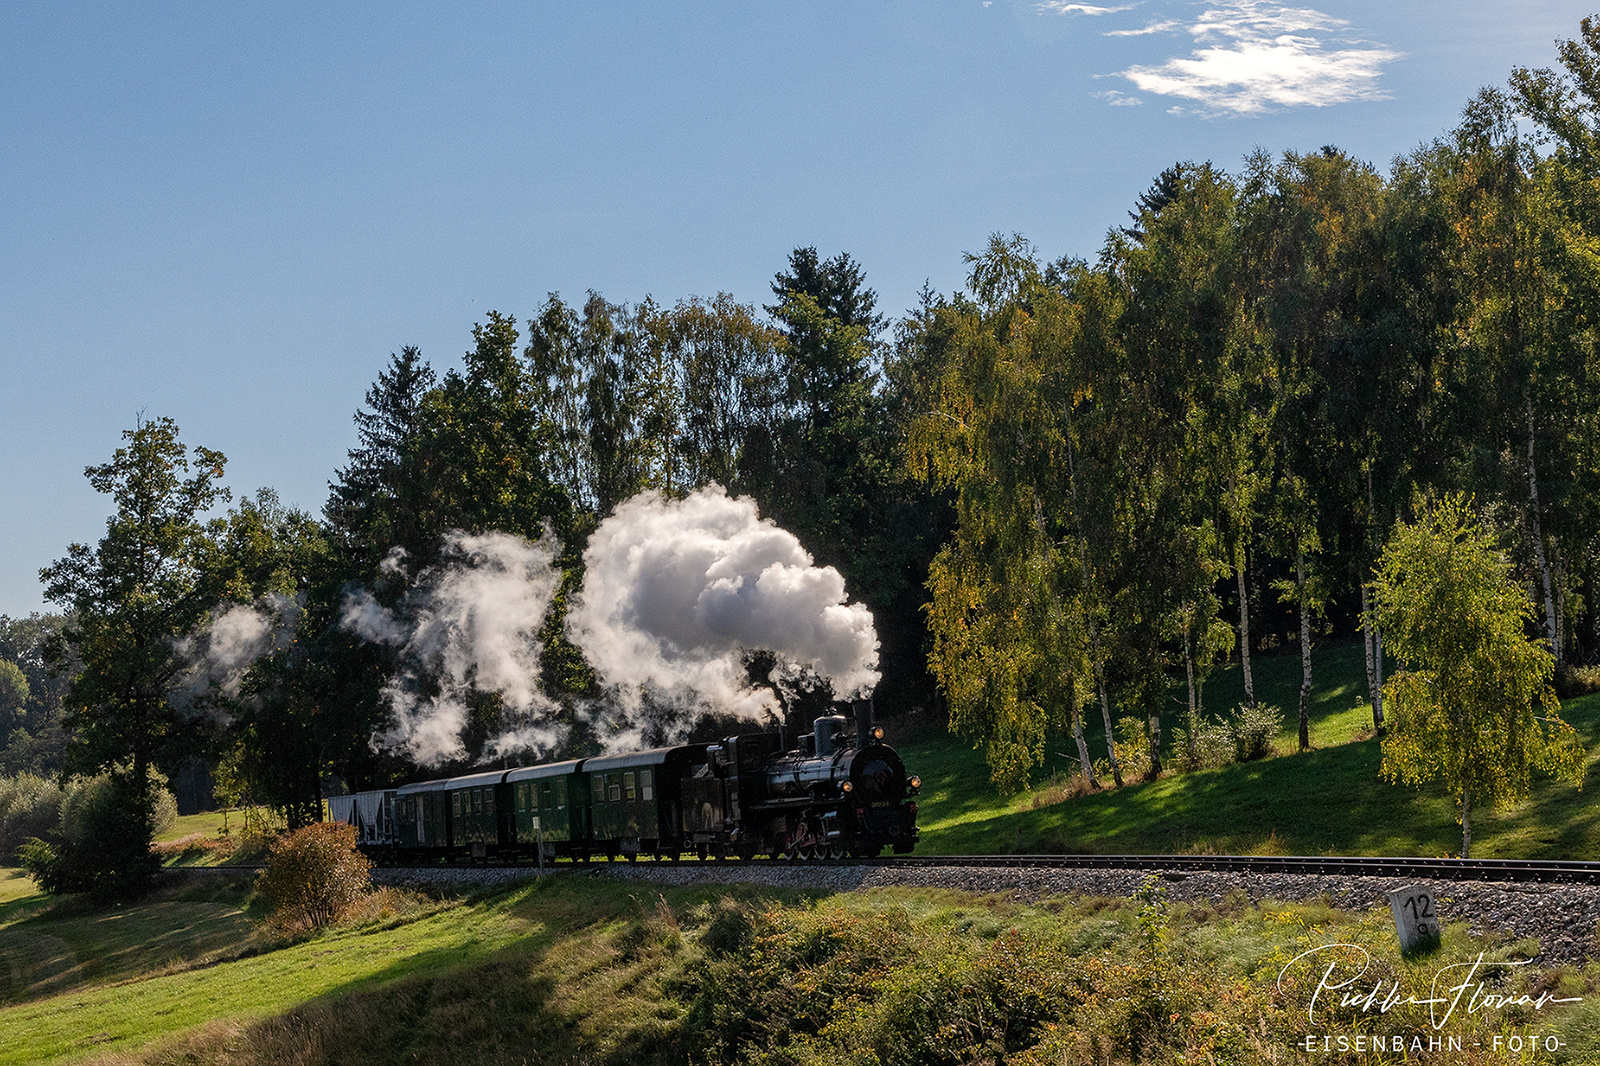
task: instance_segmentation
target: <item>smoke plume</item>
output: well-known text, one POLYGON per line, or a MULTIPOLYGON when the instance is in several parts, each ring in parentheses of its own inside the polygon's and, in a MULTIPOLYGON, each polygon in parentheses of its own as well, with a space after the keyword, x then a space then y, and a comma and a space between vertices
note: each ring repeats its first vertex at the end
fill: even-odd
POLYGON ((236 604, 221 608, 207 627, 194 636, 181 638, 175 646, 179 656, 190 663, 186 678, 173 694, 173 702, 180 710, 191 713, 204 710, 226 719, 230 704, 238 702, 245 674, 258 659, 285 649, 293 642, 303 609, 303 596, 290 597, 272 592, 252 605, 236 604))
POLYGON ((721 486, 711 485, 675 502, 650 491, 623 503, 594 533, 585 552, 586 579, 567 617, 567 635, 583 652, 604 683, 614 686, 626 709, 636 709, 643 694, 756 718, 777 706, 771 690, 748 684, 745 653, 761 650, 773 653, 778 661, 774 683, 809 674, 828 683, 837 698, 865 696, 877 683, 878 642, 871 614, 862 603, 847 603, 843 577, 834 567, 818 567, 793 535, 759 516, 754 500, 729 497, 721 486))
MULTIPOLYGON (((394 717, 390 729, 372 738, 375 748, 403 749, 421 765, 434 765, 466 755, 461 735, 469 716, 468 700, 473 690, 498 693, 512 724, 486 746, 486 756, 528 749, 549 750, 564 734, 552 718, 557 706, 539 691, 539 631, 559 583, 554 536, 547 533, 537 544, 500 531, 474 536, 455 531, 447 535, 440 563, 419 573, 410 595, 395 611, 383 607, 364 589, 348 595, 342 608, 342 626, 365 639, 400 648, 405 666, 383 691, 394 717)), ((385 562, 386 572, 398 572, 404 557, 393 553, 385 562)))

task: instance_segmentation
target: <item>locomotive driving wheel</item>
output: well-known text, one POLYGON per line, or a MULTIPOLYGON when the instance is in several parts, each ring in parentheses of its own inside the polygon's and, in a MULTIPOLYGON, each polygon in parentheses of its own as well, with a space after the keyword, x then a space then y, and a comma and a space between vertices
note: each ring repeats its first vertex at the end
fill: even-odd
POLYGON ((809 822, 802 821, 797 824, 795 833, 791 839, 788 852, 790 859, 800 861, 810 861, 822 857, 823 844, 812 830, 809 822))

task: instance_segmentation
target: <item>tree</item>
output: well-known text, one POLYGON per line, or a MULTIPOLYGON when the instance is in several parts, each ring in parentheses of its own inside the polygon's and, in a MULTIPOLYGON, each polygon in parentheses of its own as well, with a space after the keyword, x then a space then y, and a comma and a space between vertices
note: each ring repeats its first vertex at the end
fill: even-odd
POLYGON ((417 556, 431 549, 438 536, 431 520, 435 497, 422 475, 423 403, 436 378, 416 347, 404 347, 365 395, 366 408, 355 415, 359 446, 349 452, 349 464, 338 471, 323 511, 331 534, 358 572, 370 571, 396 545, 417 556))
POLYGON ((1071 484, 1058 475, 1070 464, 1070 419, 1060 415, 1072 392, 1070 349, 1076 337, 1078 318, 1059 293, 1042 292, 1040 271, 1027 241, 995 236, 983 254, 969 255, 970 287, 982 302, 945 305, 935 312, 950 328, 936 385, 938 408, 925 412, 912 427, 909 455, 913 472, 953 491, 957 527, 930 564, 930 665, 949 701, 951 727, 982 745, 992 778, 1005 793, 1026 786, 1031 772, 1042 761, 1046 732, 1069 721, 1085 780, 1094 780, 1080 712, 1096 692, 1096 674, 1076 509, 1066 501, 1071 484))
POLYGON ((131 843, 128 855, 101 857, 118 865, 107 872, 122 891, 137 891, 155 871, 148 857, 154 805, 150 771, 162 760, 179 755, 191 736, 168 695, 186 666, 178 641, 198 627, 215 600, 201 567, 214 545, 203 515, 229 493, 219 485, 226 459, 220 452, 196 447, 193 462, 171 418, 137 422, 109 463, 87 468, 86 476, 97 491, 110 495, 117 507, 97 548, 73 543, 66 556, 40 572, 48 598, 68 609, 71 617, 53 651, 58 662, 81 662, 67 697, 66 725, 78 731, 69 754, 75 769, 89 773, 107 770, 127 797, 131 843))
POLYGON ((1555 662, 1549 648, 1526 634, 1537 621, 1534 603, 1511 576, 1509 564, 1476 522, 1467 497, 1453 495, 1432 503, 1415 523, 1398 525, 1383 552, 1373 590, 1373 610, 1403 667, 1384 686, 1391 714, 1382 750, 1382 773, 1386 778, 1411 784, 1440 779, 1460 800, 1463 859, 1470 855, 1472 805, 1483 802, 1512 803, 1526 797, 1535 768, 1582 784, 1587 753, 1575 731, 1558 717, 1559 706, 1550 684, 1555 662))
POLYGON ((672 422, 681 432, 680 460, 684 473, 679 488, 690 489, 715 481, 733 492, 746 491, 745 475, 770 454, 781 333, 757 319, 754 308, 738 303, 730 294, 720 293, 714 301, 681 300, 668 317, 670 350, 681 375, 681 389, 676 396, 667 394, 681 414, 672 422))
POLYGON ((70 662, 58 671, 46 658, 46 649, 55 641, 66 621, 61 615, 33 613, 26 618, 13 619, 0 614, 0 660, 13 665, 22 673, 20 686, 5 665, 0 665, 0 675, 9 675, 10 683, 0 678, 0 737, 5 738, 6 750, 0 753, 0 765, 7 773, 28 770, 41 774, 55 773, 63 768, 62 758, 67 738, 61 723, 62 705, 75 667, 70 662))
POLYGON ((346 576, 335 567, 322 528, 306 513, 282 505, 273 491, 264 488, 233 510, 216 536, 217 546, 207 567, 220 599, 234 606, 217 608, 218 617, 244 621, 250 635, 242 641, 228 639, 239 627, 217 626, 195 639, 215 666, 245 654, 247 662, 212 678, 211 689, 200 696, 223 713, 228 727, 224 746, 255 798, 282 811, 291 830, 321 819, 320 784, 329 737, 357 723, 371 733, 370 703, 329 692, 335 671, 341 687, 363 676, 358 659, 337 654, 349 638, 337 630, 346 576))
POLYGON ((1600 233, 1600 62, 1600 18, 1582 19, 1579 38, 1557 42, 1563 71, 1516 69, 1511 78, 1511 100, 1547 139, 1533 167, 1532 205, 1550 296, 1553 344, 1545 345, 1543 387, 1533 410, 1540 423, 1538 458, 1533 457, 1533 421, 1530 417, 1528 476, 1530 518, 1538 522, 1542 510, 1550 521, 1538 531, 1548 533, 1553 559, 1540 558, 1541 568, 1554 571, 1555 595, 1545 615, 1559 662, 1568 640, 1584 645, 1591 660, 1600 646, 1600 604, 1593 592, 1600 583, 1600 446, 1592 417, 1600 398, 1600 365, 1594 357, 1594 324, 1600 317, 1600 283, 1597 279, 1597 239, 1600 233), (1570 595, 1570 575, 1586 571, 1588 594, 1582 598, 1570 595), (1568 612, 1589 614, 1588 640, 1568 612))
POLYGON ((0 728, 9 728, 15 720, 20 720, 30 697, 30 690, 27 678, 20 665, 0 658, 0 728))
POLYGON ((1240 594, 1240 642, 1249 699, 1249 603, 1244 568, 1255 515, 1248 498, 1261 475, 1257 447, 1272 417, 1262 413, 1259 346, 1251 343, 1240 275, 1246 260, 1241 248, 1239 189, 1230 177, 1209 165, 1184 164, 1162 178, 1142 202, 1134 238, 1112 233, 1102 258, 1123 292, 1112 345, 1098 382, 1119 433, 1103 441, 1108 471, 1118 489, 1108 510, 1115 563, 1108 586, 1116 591, 1107 619, 1114 630, 1112 674, 1123 701, 1145 711, 1152 775, 1160 772, 1160 716, 1168 698, 1166 676, 1173 642, 1192 627, 1210 632, 1212 620, 1195 618, 1195 608, 1206 600, 1195 593, 1226 560, 1218 557, 1230 539, 1240 594))
MULTIPOLYGON (((576 372, 559 348, 547 345, 551 333, 545 320, 566 313, 554 296, 524 357, 518 348, 519 335, 514 318, 490 311, 487 322, 474 325, 475 348, 465 354, 463 372, 449 371, 441 387, 428 393, 422 409, 429 454, 429 487, 438 494, 438 524, 431 532, 435 537, 452 527, 470 531, 499 530, 537 538, 547 520, 562 534, 570 533, 573 491, 583 480, 582 401, 581 384, 567 380, 576 372)), ((430 561, 439 548, 436 542, 424 560, 430 561)))

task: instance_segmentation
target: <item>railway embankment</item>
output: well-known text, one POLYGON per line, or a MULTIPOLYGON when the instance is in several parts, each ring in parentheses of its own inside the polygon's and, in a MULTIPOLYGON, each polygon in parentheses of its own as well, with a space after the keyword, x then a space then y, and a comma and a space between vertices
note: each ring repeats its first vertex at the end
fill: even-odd
MULTIPOLYGON (((1132 897, 1154 875, 1169 901, 1210 908, 1241 899, 1254 903, 1322 901, 1353 913, 1388 907, 1389 892, 1407 886, 1427 886, 1437 898, 1446 927, 1463 924, 1474 934, 1495 934, 1508 941, 1530 939, 1529 952, 1540 963, 1577 963, 1600 956, 1600 885, 1440 880, 1383 876, 1210 871, 1155 874, 1145 870, 883 864, 872 865, 641 863, 620 862, 557 866, 552 876, 592 876, 677 886, 701 886, 730 883, 822 892, 865 892, 888 887, 942 888, 961 892, 1011 896, 1020 902, 1035 903, 1055 897, 1132 897)), ((373 873, 379 883, 437 887, 508 883, 538 876, 531 867, 384 868, 373 873)))

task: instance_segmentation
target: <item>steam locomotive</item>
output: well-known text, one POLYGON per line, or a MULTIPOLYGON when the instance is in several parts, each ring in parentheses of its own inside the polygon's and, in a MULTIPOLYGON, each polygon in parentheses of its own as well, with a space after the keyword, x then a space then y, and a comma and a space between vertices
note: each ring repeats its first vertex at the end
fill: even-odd
POLYGON ((921 785, 873 723, 870 702, 856 702, 851 713, 815 718, 812 731, 787 750, 780 732, 744 733, 707 745, 684 745, 480 773, 327 799, 330 820, 354 825, 361 849, 383 861, 525 861, 530 859, 677 858, 686 853, 724 857, 875 857, 888 847, 896 853, 910 853, 918 838, 915 797, 921 785))

